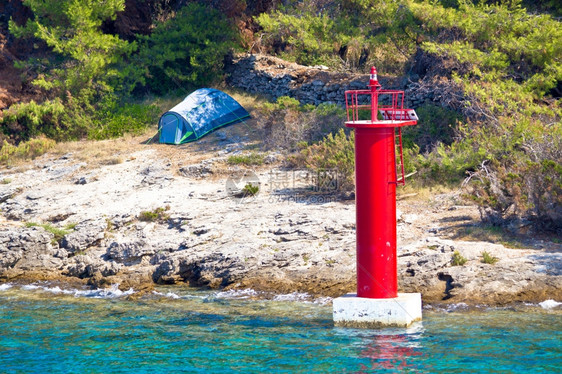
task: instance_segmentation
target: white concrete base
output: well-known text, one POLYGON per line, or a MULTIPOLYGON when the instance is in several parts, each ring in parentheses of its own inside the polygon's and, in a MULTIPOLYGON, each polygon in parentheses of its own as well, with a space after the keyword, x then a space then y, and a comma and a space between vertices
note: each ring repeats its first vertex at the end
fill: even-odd
POLYGON ((362 298, 350 293, 333 300, 333 318, 335 326, 348 327, 368 328, 389 327, 408 327, 411 323, 422 319, 422 305, 420 293, 399 293, 397 298, 379 299, 362 298))

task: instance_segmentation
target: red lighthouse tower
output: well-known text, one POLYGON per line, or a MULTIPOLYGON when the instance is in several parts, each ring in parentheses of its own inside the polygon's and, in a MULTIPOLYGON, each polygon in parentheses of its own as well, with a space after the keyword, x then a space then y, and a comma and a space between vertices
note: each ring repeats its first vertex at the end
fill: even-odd
MULTIPOLYGON (((404 92, 397 90, 383 90, 378 81, 376 69, 372 67, 370 72, 369 89, 345 91, 347 117, 346 126, 355 130, 356 203, 357 294, 355 299, 390 300, 414 296, 416 305, 419 298, 419 317, 412 320, 421 319, 421 299, 419 294, 398 294, 397 279, 396 186, 405 182, 403 159, 401 127, 416 125, 418 118, 414 110, 404 108, 404 92)), ((346 303, 357 303, 357 300, 350 302, 348 297, 334 300, 334 319, 337 325, 340 317, 348 322, 353 320, 354 307, 342 307, 343 312, 335 310, 341 299, 346 303)), ((367 302, 362 303, 371 306, 376 310, 371 315, 377 314, 380 306, 386 304, 367 302)), ((375 318, 374 325, 404 325, 400 323, 386 323, 375 318)), ((369 310, 363 310, 359 315, 369 314, 369 310)))

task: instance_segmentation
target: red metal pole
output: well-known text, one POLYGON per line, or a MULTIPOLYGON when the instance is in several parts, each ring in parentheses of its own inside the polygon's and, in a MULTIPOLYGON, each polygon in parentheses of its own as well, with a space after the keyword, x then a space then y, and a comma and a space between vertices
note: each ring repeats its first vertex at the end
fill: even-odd
POLYGON ((376 298, 392 298, 397 297, 396 218, 396 171, 394 141, 394 128, 356 128, 355 139, 356 185, 357 292, 357 297, 376 298))

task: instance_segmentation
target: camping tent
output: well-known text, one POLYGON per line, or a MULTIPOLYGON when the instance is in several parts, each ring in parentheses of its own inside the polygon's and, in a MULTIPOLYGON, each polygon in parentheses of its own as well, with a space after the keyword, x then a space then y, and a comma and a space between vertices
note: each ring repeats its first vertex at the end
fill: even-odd
POLYGON ((241 121, 245 118, 249 117, 249 113, 236 101, 224 92, 215 89, 207 88, 203 88, 195 91, 189 95, 181 102, 167 112, 162 115, 159 121, 160 142, 170 144, 180 144, 196 140, 202 137, 208 133, 220 127, 241 121))

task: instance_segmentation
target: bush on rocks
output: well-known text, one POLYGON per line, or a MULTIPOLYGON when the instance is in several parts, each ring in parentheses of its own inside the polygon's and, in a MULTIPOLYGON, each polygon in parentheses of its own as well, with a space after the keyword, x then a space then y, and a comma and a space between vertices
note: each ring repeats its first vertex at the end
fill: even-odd
POLYGON ((278 98, 275 103, 266 103, 259 109, 258 124, 262 132, 263 143, 266 149, 283 149, 289 152, 297 151, 303 142, 307 144, 322 140, 328 134, 337 132, 344 125, 344 110, 334 104, 322 104, 316 107, 312 105, 301 105, 299 101, 293 98, 284 96, 278 98))

